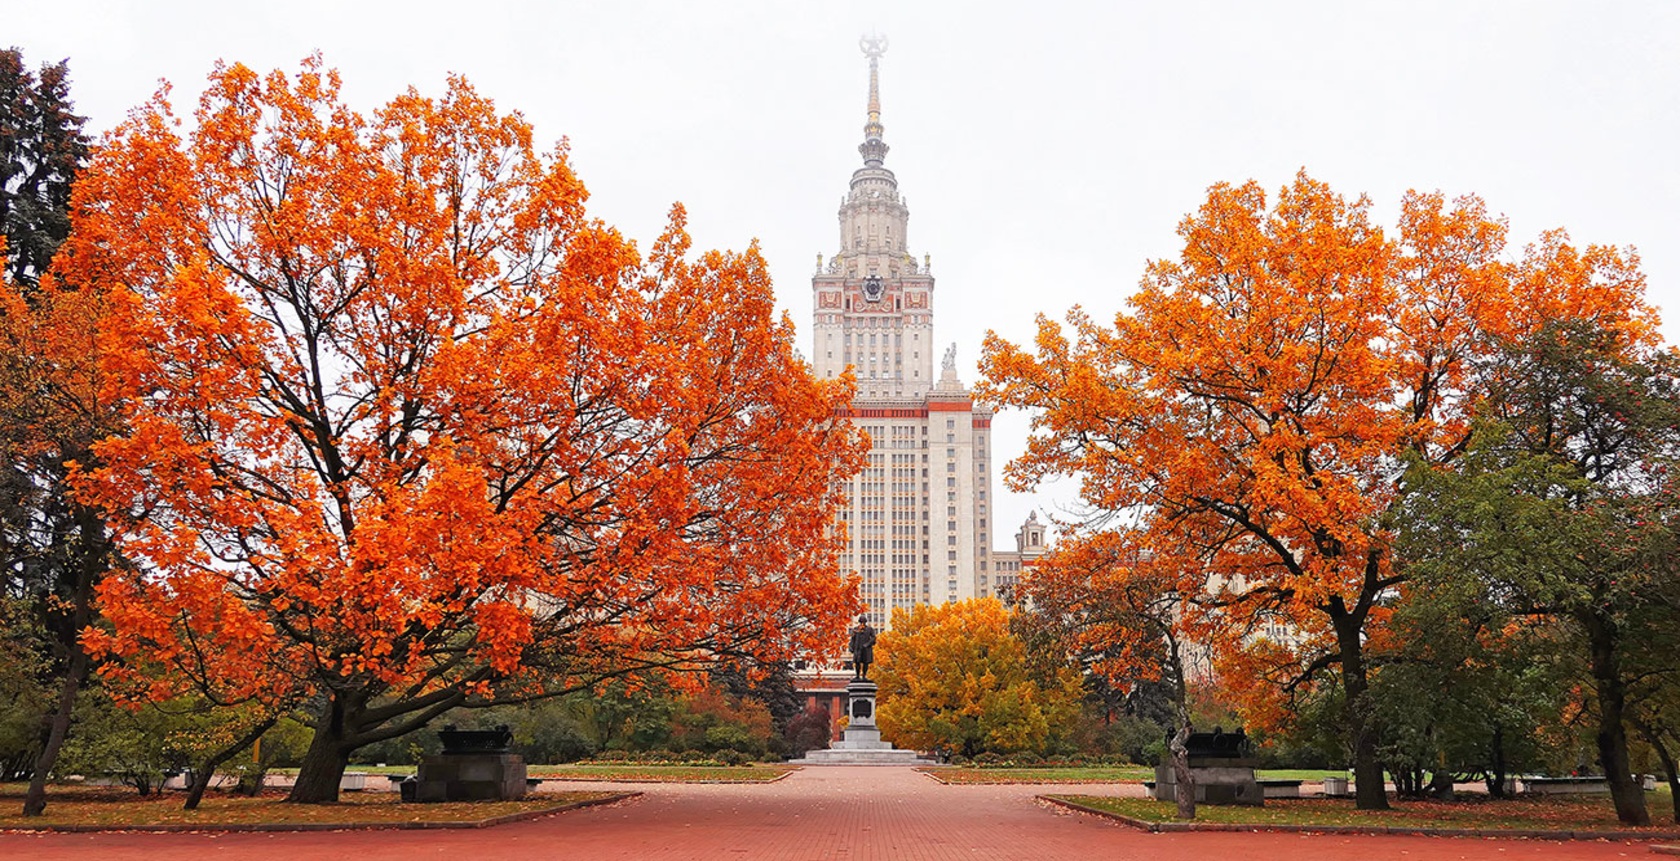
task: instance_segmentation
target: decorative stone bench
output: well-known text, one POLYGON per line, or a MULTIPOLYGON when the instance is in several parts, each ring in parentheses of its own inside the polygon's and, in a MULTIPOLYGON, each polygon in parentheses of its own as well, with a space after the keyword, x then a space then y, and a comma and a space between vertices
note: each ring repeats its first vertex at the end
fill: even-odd
POLYGON ((1530 794, 1543 795, 1578 794, 1607 794, 1610 790, 1607 780, 1602 776, 1569 776, 1567 777, 1525 777, 1522 781, 1524 791, 1530 794))

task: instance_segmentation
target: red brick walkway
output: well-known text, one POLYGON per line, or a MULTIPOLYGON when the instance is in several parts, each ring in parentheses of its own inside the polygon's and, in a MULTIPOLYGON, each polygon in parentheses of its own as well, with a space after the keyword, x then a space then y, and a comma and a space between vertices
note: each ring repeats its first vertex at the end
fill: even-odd
MULTIPOLYGON (((1565 842, 1412 837, 1314 836, 1248 833, 1148 835, 1097 817, 1067 812, 1032 800, 1045 786, 943 786, 906 768, 814 767, 765 785, 636 785, 647 794, 638 799, 485 830, 394 831, 276 834, 194 834, 0 835, 0 859, 178 859, 267 858, 285 861, 355 861, 433 859, 472 861, 483 859, 831 859, 835 861, 931 861, 947 859, 1143 859, 1147 861, 1242 861, 1247 858, 1306 859, 1578 859, 1653 858, 1646 843, 1565 842)), ((1134 793, 1136 786, 1083 786, 1069 791, 1134 793)))

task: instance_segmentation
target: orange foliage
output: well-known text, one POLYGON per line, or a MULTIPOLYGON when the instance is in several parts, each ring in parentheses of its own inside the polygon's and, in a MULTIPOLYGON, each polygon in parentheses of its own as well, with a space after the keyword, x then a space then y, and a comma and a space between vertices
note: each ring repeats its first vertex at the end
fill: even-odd
POLYGON ((539 155, 527 124, 453 77, 442 99, 406 92, 366 119, 340 101, 338 76, 311 59, 296 76, 219 65, 184 139, 162 93, 113 133, 79 183, 74 233, 61 258, 63 275, 110 297, 109 398, 134 401, 133 434, 100 447, 106 466, 85 475, 84 488, 117 514, 122 547, 141 572, 108 579, 102 597, 113 631, 90 636, 132 676, 141 663, 168 669, 154 697, 190 681, 221 696, 329 694, 347 710, 345 743, 411 713, 419 720, 453 704, 550 693, 623 671, 740 650, 772 657, 831 648, 856 608, 855 584, 834 575, 833 489, 860 465, 860 440, 833 414, 850 399, 852 381, 818 382, 794 350, 792 322, 773 314, 770 278, 757 249, 690 256, 682 208, 647 254, 584 212, 585 191, 560 149, 539 155), (399 704, 357 712, 381 696, 399 704))
POLYGON ((1655 339, 1655 313, 1645 304, 1636 254, 1602 246, 1576 250, 1561 232, 1548 233, 1516 263, 1505 260, 1505 228, 1472 196, 1448 205, 1440 194, 1407 194, 1396 238, 1371 223, 1365 199, 1349 202, 1303 172, 1269 204, 1258 184, 1213 186, 1204 205, 1179 225, 1185 246, 1178 259, 1152 262, 1127 311, 1106 328, 1075 308, 1065 326, 1041 316, 1032 352, 989 334, 984 351, 982 397, 1033 412, 1034 437, 1007 473, 1011 486, 1022 490, 1051 475, 1079 475, 1085 500, 1100 510, 1135 512, 1145 550, 1194 561, 1200 639, 1231 663, 1229 674, 1256 707, 1278 693, 1278 684, 1245 684, 1252 678, 1284 683, 1313 662, 1340 663, 1349 686, 1363 685, 1360 640, 1382 624, 1381 598, 1402 583, 1383 518, 1394 501, 1402 454, 1409 450, 1435 464, 1448 463, 1466 442, 1470 419, 1486 388, 1482 370, 1502 339, 1519 338, 1550 318, 1587 316, 1644 344, 1655 339), (1287 643, 1254 635, 1267 624, 1286 623, 1300 638, 1287 643))
POLYGON ((1143 551, 1134 532, 1123 530, 1088 531, 1066 526, 1057 545, 1021 575, 1021 590, 1036 612, 1056 625, 1064 648, 1082 658, 1087 667, 1123 691, 1140 682, 1166 682, 1182 696, 1183 685, 1182 655, 1171 647, 1183 637, 1187 596, 1196 594, 1202 584, 1195 579, 1201 568, 1170 557, 1143 551))

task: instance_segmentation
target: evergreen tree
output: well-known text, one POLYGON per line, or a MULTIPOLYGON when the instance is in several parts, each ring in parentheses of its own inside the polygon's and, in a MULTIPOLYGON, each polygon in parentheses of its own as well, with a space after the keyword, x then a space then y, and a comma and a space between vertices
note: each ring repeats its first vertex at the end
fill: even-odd
POLYGON ((71 185, 89 150, 80 118, 70 108, 66 62, 43 66, 37 76, 27 70, 18 49, 0 51, 0 220, 4 233, 0 256, 0 456, 0 600, 5 600, 9 631, 23 631, 40 657, 39 690, 56 690, 39 717, 39 735, 23 754, 33 778, 23 810, 38 815, 45 805, 45 781, 66 738, 77 695, 91 668, 79 636, 93 619, 93 590, 110 562, 111 544, 102 518, 95 509, 74 499, 70 487, 71 464, 94 465, 91 446, 117 429, 115 416, 99 398, 96 338, 100 309, 95 294, 41 283, 55 252, 68 233, 71 185))
POLYGON ((67 61, 43 65, 37 74, 29 72, 17 47, 0 51, 0 219, 7 244, 6 278, 32 289, 47 269, 56 249, 69 233, 69 197, 79 166, 88 158, 89 142, 83 131, 84 118, 74 113, 70 102, 67 61))

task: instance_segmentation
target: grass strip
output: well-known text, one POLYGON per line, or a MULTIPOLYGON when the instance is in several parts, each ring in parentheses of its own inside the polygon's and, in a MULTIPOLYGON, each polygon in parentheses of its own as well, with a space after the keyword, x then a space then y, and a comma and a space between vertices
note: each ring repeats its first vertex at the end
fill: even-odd
POLYGON ((1605 797, 1512 799, 1477 798, 1455 802, 1401 801, 1388 811, 1361 811, 1345 799, 1269 799, 1264 807, 1198 805, 1196 822, 1178 822, 1174 804, 1147 799, 1068 794, 1038 796, 1046 801, 1120 820, 1129 825, 1149 831, 1228 831, 1232 830, 1309 831, 1333 833, 1415 833, 1442 836, 1494 836, 1563 839, 1664 839, 1680 837, 1673 823, 1634 828, 1619 824, 1609 800, 1605 797))

